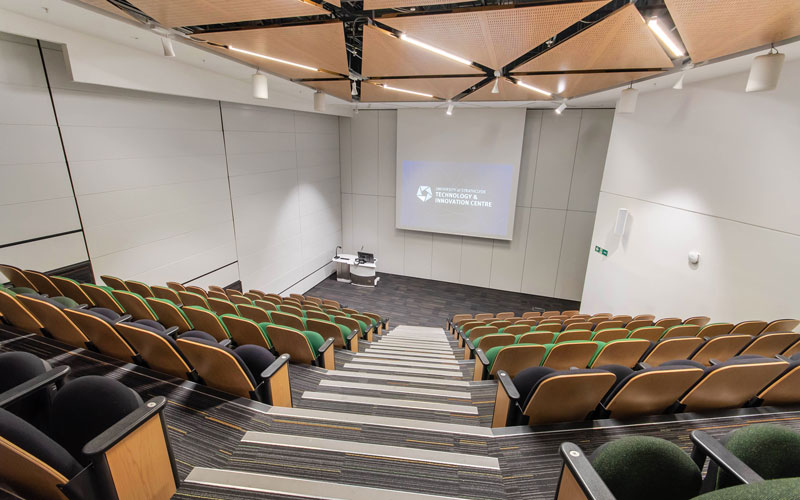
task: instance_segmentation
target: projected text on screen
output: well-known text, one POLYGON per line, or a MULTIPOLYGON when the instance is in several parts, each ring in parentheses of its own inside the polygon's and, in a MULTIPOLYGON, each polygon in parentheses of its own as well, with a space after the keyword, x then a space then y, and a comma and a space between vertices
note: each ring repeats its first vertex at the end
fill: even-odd
POLYGON ((400 180, 402 185, 400 192, 402 199, 398 222, 399 228, 467 235, 482 235, 503 238, 507 237, 509 222, 509 206, 514 180, 514 166, 507 164, 494 164, 451 162, 412 161, 406 160, 402 162, 400 180))

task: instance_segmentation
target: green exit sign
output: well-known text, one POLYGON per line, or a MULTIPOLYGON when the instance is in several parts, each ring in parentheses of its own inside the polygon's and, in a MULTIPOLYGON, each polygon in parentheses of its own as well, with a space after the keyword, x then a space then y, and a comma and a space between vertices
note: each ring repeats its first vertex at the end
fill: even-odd
POLYGON ((595 245, 594 250, 596 253, 600 253, 604 256, 608 256, 608 251, 598 246, 596 246, 595 245))

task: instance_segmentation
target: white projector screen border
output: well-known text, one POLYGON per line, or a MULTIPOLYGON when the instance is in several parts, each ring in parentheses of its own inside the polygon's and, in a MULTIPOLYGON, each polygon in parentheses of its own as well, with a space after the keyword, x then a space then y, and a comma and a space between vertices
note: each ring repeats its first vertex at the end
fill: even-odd
POLYGON ((526 110, 522 108, 460 108, 450 117, 439 109, 398 109, 396 179, 396 209, 395 226, 399 229, 503 240, 512 240, 524 131, 526 110), (444 196, 462 197, 462 190, 477 190, 470 203, 480 204, 493 203, 483 218, 449 213, 450 218, 459 219, 445 227, 435 225, 434 218, 441 223, 441 213, 434 217, 428 212, 433 205, 419 205, 444 196), (460 168, 459 174, 467 175, 471 172, 486 176, 481 180, 460 181, 465 184, 439 189, 433 186, 419 184, 418 177, 424 169, 436 169, 440 172, 430 171, 434 180, 453 173, 453 168, 460 168), (495 193, 508 197, 502 205, 494 206, 498 199, 482 201, 481 196, 494 197, 495 193), (417 201, 417 189, 429 187, 417 201), (498 222, 497 217, 505 218, 505 228, 498 222), (491 189, 480 188, 485 183, 492 185, 491 189), (406 172, 410 179, 404 177, 404 164, 406 172), (510 184, 506 184, 510 175, 510 184))

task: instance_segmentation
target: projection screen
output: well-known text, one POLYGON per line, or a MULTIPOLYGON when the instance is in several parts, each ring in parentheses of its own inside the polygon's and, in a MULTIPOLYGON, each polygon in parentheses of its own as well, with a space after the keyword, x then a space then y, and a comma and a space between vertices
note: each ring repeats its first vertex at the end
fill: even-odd
POLYGON ((507 240, 512 239, 517 191, 525 120, 525 109, 473 109, 457 108, 453 116, 447 116, 442 109, 402 109, 398 110, 396 184, 396 227, 402 229, 507 240))

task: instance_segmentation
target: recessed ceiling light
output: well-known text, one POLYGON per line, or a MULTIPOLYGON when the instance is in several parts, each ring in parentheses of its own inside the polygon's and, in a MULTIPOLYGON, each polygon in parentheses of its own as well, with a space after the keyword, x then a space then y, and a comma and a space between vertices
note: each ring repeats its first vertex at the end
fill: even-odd
POLYGON ((651 18, 648 22, 648 26, 653 32, 670 51, 674 57, 681 57, 685 55, 685 53, 672 39, 663 29, 658 22, 658 18, 651 18))
POLYGON ((454 106, 452 103, 450 103, 447 108, 446 113, 446 115, 450 116, 453 114, 454 106))
POLYGON ((527 84, 517 79, 516 83, 517 85, 527 89, 544 95, 549 97, 553 94, 549 92, 527 84))
POLYGON ((382 84, 382 87, 385 89, 400 92, 416 95, 429 98, 433 98, 433 95, 415 91, 404 89, 388 86, 390 85, 382 84))
POLYGON ((228 49, 236 52, 268 60, 279 63, 293 66, 297 67, 311 71, 318 71, 320 69, 309 66, 265 55, 234 47, 232 46, 228 46, 228 49))
POLYGON ((432 46, 428 44, 410 37, 403 33, 398 37, 402 40, 427 50, 465 65, 472 66, 473 62, 438 48, 432 46))

